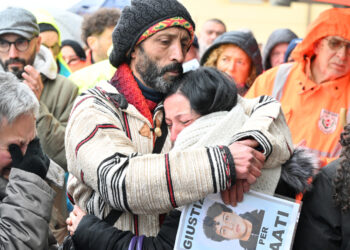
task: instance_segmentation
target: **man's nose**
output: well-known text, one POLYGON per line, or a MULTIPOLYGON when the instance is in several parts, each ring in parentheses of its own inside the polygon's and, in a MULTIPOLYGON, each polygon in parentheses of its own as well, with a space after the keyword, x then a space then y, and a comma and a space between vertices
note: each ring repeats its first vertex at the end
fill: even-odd
POLYGON ((9 53, 9 57, 11 58, 15 58, 18 57, 18 52, 14 44, 10 44, 9 52, 7 53, 9 53))
POLYGON ((171 57, 171 61, 175 61, 179 63, 183 63, 185 56, 187 52, 183 47, 180 42, 175 44, 170 48, 171 57))
POLYGON ((339 49, 338 50, 336 55, 342 60, 345 60, 346 56, 349 56, 347 52, 347 50, 346 46, 343 46, 339 49))

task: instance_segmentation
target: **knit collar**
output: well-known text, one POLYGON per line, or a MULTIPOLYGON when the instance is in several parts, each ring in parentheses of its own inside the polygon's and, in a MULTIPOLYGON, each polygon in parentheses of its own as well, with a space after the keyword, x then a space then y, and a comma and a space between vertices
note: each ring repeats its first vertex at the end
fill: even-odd
POLYGON ((146 99, 147 100, 149 100, 157 104, 161 102, 164 98, 164 94, 161 93, 156 91, 151 88, 148 87, 143 84, 142 83, 135 75, 133 75, 143 95, 146 99))
MULTIPOLYGON (((125 62, 118 67, 118 69, 114 75, 111 80, 111 84, 118 90, 118 92, 124 95, 128 103, 132 104, 143 116, 147 118, 153 127, 152 110, 149 105, 149 101, 145 97, 133 75, 131 69, 125 62)), ((156 102, 154 106, 156 106, 156 102)))

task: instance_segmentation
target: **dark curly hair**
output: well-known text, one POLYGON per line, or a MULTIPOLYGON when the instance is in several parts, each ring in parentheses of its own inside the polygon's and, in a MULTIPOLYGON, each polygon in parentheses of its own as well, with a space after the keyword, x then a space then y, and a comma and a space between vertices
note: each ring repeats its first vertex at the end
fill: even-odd
POLYGON ((348 124, 344 127, 344 131, 341 134, 340 139, 340 143, 342 146, 342 151, 340 156, 341 158, 340 165, 337 170, 336 175, 333 182, 335 190, 334 197, 335 202, 341 209, 341 210, 345 212, 349 210, 350 206, 350 124, 348 124))
POLYGON ((121 11, 119 9, 113 8, 101 8, 91 14, 84 16, 84 19, 81 28, 82 32, 81 36, 86 45, 88 45, 87 42, 87 38, 92 35, 99 35, 103 33, 105 29, 111 27, 115 27, 121 15, 121 11))

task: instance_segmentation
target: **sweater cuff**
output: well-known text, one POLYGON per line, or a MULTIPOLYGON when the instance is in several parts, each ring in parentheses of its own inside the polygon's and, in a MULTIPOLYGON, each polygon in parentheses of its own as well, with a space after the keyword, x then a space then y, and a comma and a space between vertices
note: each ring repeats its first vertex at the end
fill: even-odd
POLYGON ((259 144, 258 148, 255 149, 261 152, 266 156, 266 161, 272 152, 272 148, 273 149, 272 145, 268 139, 264 134, 257 130, 249 130, 251 131, 247 131, 239 133, 234 136, 233 137, 231 143, 238 141, 240 141, 246 139, 250 139, 252 138, 258 142, 259 144))
POLYGON ((219 191, 225 190, 235 184, 236 178, 235 166, 234 163, 233 158, 227 146, 217 146, 215 147, 208 147, 207 152, 211 168, 212 173, 213 189, 214 193, 221 192, 219 191))
POLYGON ((227 168, 228 172, 227 173, 227 177, 229 181, 227 185, 227 187, 230 187, 234 185, 236 181, 236 174, 234 160, 232 155, 228 147, 226 146, 219 146, 219 147, 221 150, 223 155, 223 159, 227 168))

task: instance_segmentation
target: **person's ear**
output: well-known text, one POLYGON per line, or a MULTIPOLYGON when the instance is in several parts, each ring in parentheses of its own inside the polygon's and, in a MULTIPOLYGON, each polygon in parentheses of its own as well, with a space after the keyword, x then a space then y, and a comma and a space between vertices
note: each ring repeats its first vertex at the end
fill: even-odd
POLYGON ((320 50, 322 46, 321 42, 322 44, 322 39, 319 40, 313 44, 313 49, 314 55, 320 54, 319 53, 320 50))
POLYGON ((97 45, 97 37, 95 36, 90 36, 88 37, 87 38, 87 42, 88 48, 92 49, 90 50, 95 50, 95 48, 97 45))
POLYGON ((131 50, 131 51, 130 55, 131 59, 135 59, 136 57, 137 52, 139 49, 139 47, 137 46, 135 47, 131 50))
POLYGON ((35 39, 37 39, 36 44, 37 45, 36 48, 36 52, 37 54, 40 50, 41 40, 41 36, 39 36, 35 39))

